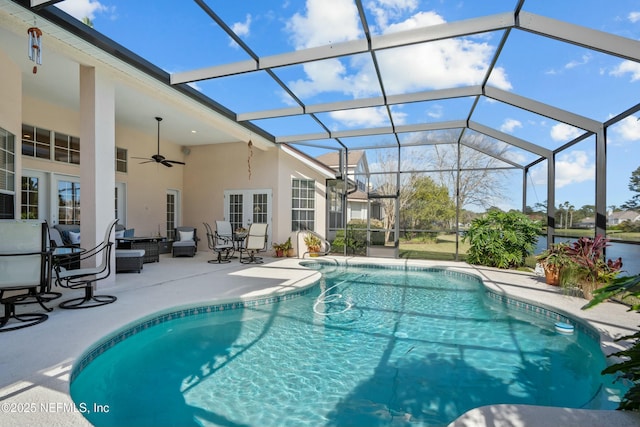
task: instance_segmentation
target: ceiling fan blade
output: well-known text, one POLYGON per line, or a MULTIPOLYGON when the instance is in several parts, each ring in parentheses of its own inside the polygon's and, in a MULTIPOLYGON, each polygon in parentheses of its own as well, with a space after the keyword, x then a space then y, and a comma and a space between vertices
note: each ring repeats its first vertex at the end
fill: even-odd
POLYGON ((153 160, 148 157, 136 157, 132 156, 131 159, 149 160, 153 160))
POLYGON ((146 159, 148 160, 139 163, 139 164, 152 163, 156 161, 151 159, 146 159))
POLYGON ((159 162, 165 166, 169 167, 173 167, 173 166, 170 162, 170 161, 163 160, 162 162, 159 162))
POLYGON ((186 163, 179 161, 169 160, 165 160, 165 162, 167 162, 175 164, 185 165, 186 163))

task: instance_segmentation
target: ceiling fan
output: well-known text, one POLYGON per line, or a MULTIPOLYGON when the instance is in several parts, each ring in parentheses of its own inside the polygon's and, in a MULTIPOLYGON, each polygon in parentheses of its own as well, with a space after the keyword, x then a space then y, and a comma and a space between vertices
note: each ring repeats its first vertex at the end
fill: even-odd
POLYGON ((167 160, 164 156, 160 154, 160 123, 163 119, 160 117, 155 117, 158 123, 157 148, 157 154, 152 155, 150 158, 136 157, 132 157, 135 159, 140 159, 147 160, 140 163, 140 164, 147 163, 155 162, 156 163, 160 163, 168 167, 173 167, 173 164, 185 165, 185 163, 180 161, 171 160, 167 160))

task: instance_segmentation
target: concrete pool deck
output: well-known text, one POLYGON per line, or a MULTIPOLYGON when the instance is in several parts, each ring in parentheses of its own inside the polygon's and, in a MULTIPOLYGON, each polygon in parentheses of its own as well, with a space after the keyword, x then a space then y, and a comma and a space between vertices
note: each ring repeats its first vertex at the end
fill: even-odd
MULTIPOLYGON (((319 273, 300 266, 297 258, 278 259, 266 257, 263 265, 243 265, 236 261, 226 264, 209 264, 212 254, 202 251, 193 258, 174 258, 163 254, 159 263, 145 264, 142 273, 117 274, 115 284, 98 287, 97 294, 109 294, 119 297, 115 303, 91 309, 73 310, 54 309, 46 322, 29 328, 0 334, 0 426, 85 426, 90 425, 74 407, 69 394, 69 378, 73 363, 89 347, 106 335, 142 317, 176 306, 196 303, 233 301, 259 298, 270 294, 307 286, 319 278, 319 273)), ((493 291, 585 319, 601 333, 604 353, 612 353, 621 347, 612 339, 634 332, 640 324, 640 316, 619 304, 605 303, 587 311, 579 310, 585 301, 578 298, 562 295, 557 288, 544 284, 543 278, 520 272, 499 270, 451 262, 391 260, 386 259, 328 257, 351 263, 406 264, 421 266, 442 266, 479 275, 493 291)), ((512 405, 495 405, 471 410, 450 425, 455 427, 488 426, 591 426, 614 425, 622 427, 640 425, 640 415, 614 411, 599 411, 512 405)), ((62 301, 82 292, 65 290, 62 301)), ((22 306, 17 311, 24 312, 27 307, 22 306)), ((28 306, 32 311, 38 306, 28 306)))

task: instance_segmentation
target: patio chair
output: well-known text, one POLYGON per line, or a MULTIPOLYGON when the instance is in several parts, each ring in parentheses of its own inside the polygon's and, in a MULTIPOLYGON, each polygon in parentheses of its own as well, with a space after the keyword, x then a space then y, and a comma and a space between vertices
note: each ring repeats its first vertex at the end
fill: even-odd
POLYGON ((257 254, 266 250, 268 237, 267 232, 268 224, 260 223, 253 223, 250 227, 243 246, 240 249, 240 257, 239 261, 244 264, 249 263, 262 263, 262 257, 256 257, 257 254), (243 253, 247 255, 243 260, 243 253))
POLYGON ((186 226, 175 227, 175 235, 178 240, 173 242, 172 251, 172 257, 181 256, 194 257, 197 249, 197 228, 186 226))
POLYGON ((16 313, 16 306, 38 302, 46 312, 53 310, 43 304, 52 298, 45 297, 51 286, 51 252, 47 250, 47 237, 46 224, 29 222, 8 221, 0 223, 0 302, 3 306, 4 313, 0 320, 0 332, 6 332, 32 326, 43 322, 48 319, 48 315, 44 313, 16 313))
POLYGON ((80 261, 95 259, 101 255, 101 263, 95 267, 91 267, 76 269, 66 269, 64 260, 54 264, 57 284, 62 287, 73 289, 84 289, 85 293, 83 297, 63 301, 59 306, 66 309, 78 309, 96 307, 112 303, 116 301, 118 297, 107 295, 94 295, 94 283, 107 278, 111 272, 111 252, 114 244, 111 240, 111 234, 115 225, 118 220, 117 219, 110 222, 105 233, 104 241, 93 248, 81 253, 80 261))
POLYGON ((233 254, 234 249, 232 240, 219 238, 217 233, 214 235, 210 225, 207 223, 203 223, 206 230, 208 246, 210 250, 217 254, 216 259, 207 261, 210 263, 229 263, 232 252, 233 254))

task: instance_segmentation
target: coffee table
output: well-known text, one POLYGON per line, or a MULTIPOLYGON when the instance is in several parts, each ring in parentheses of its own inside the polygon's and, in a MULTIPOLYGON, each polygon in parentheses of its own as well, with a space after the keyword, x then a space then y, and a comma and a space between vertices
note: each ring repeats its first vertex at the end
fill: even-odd
POLYGON ((122 238, 118 238, 118 249, 141 249, 145 250, 145 254, 143 258, 143 263, 159 262, 159 241, 163 239, 162 237, 126 237, 122 238))

